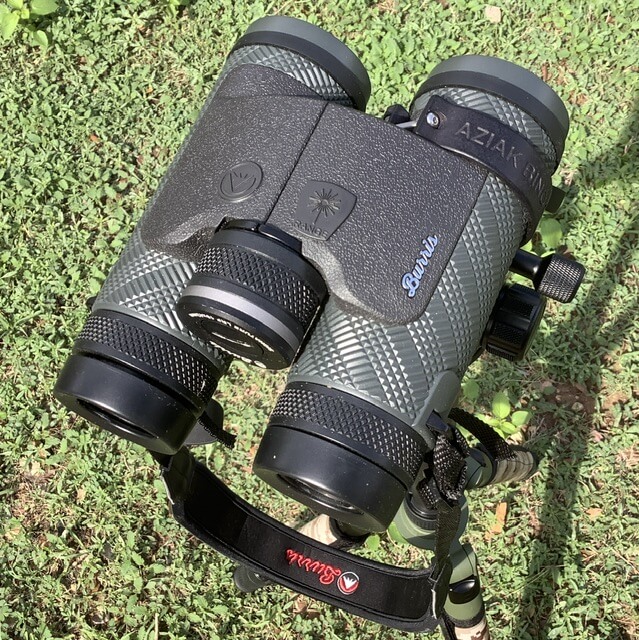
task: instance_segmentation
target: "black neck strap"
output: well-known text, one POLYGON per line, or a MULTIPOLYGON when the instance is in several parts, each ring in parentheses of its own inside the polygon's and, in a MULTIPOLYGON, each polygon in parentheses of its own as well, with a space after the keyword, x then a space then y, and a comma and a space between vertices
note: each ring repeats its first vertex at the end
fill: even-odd
POLYGON ((476 161, 501 178, 519 194, 530 213, 527 228, 527 237, 531 237, 553 193, 551 175, 536 147, 518 132, 491 116, 476 110, 459 106, 437 95, 431 97, 421 114, 416 125, 415 133, 450 151, 476 161))
POLYGON ((237 496, 215 475, 183 448, 173 457, 157 457, 162 466, 162 474, 176 520, 197 537, 217 551, 246 566, 261 576, 318 600, 326 602, 356 615, 387 626, 409 631, 427 631, 435 628, 442 613, 448 590, 451 563, 438 564, 432 569, 412 570, 374 562, 325 545, 303 535, 269 517, 237 496))

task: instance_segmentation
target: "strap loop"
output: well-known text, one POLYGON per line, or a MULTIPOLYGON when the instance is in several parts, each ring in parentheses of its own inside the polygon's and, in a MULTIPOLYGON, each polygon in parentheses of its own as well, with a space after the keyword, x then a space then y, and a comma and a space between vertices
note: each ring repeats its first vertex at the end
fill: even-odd
POLYGON ((468 431, 481 442, 491 456, 497 461, 513 459, 515 455, 511 446, 490 426, 475 416, 459 408, 452 408, 449 413, 449 418, 456 423, 468 431))
POLYGON ((526 237, 532 236, 552 194, 551 175, 536 147, 521 134, 490 115, 455 104, 435 94, 428 102, 417 121, 415 133, 450 151, 474 160, 502 179, 519 194, 530 213, 526 237))

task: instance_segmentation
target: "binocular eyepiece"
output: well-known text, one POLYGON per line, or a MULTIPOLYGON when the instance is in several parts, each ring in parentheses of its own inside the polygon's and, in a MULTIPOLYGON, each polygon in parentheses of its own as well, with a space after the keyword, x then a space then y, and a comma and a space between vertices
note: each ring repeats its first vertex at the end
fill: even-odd
POLYGON ((480 350, 484 334, 518 248, 531 237, 552 192, 551 177, 561 158, 570 122, 560 98, 534 74, 502 59, 463 55, 438 64, 422 84, 400 125, 364 114, 371 89, 366 69, 346 45, 319 28, 293 18, 271 17, 256 21, 235 45, 198 120, 97 297, 88 320, 56 385, 55 394, 68 408, 112 432, 160 453, 176 453, 198 421, 212 411, 211 396, 233 357, 270 370, 291 367, 286 389, 278 400, 255 459, 254 472, 283 493, 338 520, 369 531, 385 530, 416 480, 433 441, 426 423, 433 412, 445 419, 455 401, 464 372, 480 350))
POLYGON ((301 255, 301 242, 273 226, 247 221, 233 221, 215 234, 204 256, 198 264, 196 273, 186 287, 177 304, 177 312, 184 325, 202 340, 215 345, 237 358, 267 369, 279 369, 289 367, 303 340, 328 293, 326 285, 319 271, 301 255))

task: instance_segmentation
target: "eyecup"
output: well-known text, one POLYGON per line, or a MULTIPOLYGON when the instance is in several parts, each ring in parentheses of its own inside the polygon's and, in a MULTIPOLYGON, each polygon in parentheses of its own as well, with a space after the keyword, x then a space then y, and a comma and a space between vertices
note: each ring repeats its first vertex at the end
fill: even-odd
POLYGON ((192 408, 148 379, 114 362, 99 359, 86 354, 73 354, 68 359, 59 376, 54 389, 54 396, 70 410, 116 435, 141 445, 149 450, 165 454, 174 454, 182 445, 195 425, 197 418, 192 408))
POLYGON ((340 390, 308 382, 289 382, 274 408, 254 461, 254 473, 283 493, 320 512, 365 531, 381 531, 387 528, 422 466, 427 447, 423 439, 407 424, 367 401, 340 390))
POLYGON ((255 458, 253 468, 256 475, 282 493, 317 511, 366 531, 384 531, 390 524, 407 491, 407 487, 390 473, 357 454, 327 439, 286 427, 270 425, 266 430, 255 458))
POLYGON ((371 93, 371 86, 368 74, 358 57, 341 41, 326 31, 303 20, 284 16, 270 16, 259 19, 250 25, 246 32, 236 43, 233 50, 244 46, 257 44, 281 47, 295 52, 307 58, 325 70, 346 92, 358 110, 364 111, 371 93))

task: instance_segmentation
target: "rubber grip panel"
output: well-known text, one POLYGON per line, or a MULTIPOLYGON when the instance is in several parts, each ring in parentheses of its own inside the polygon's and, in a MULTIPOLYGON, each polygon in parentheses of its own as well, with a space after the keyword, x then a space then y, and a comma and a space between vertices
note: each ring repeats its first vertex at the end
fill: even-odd
MULTIPOLYGON (((143 239, 153 250, 189 261, 199 261, 217 228, 224 219, 267 221, 302 242, 302 255, 319 270, 333 294, 345 307, 390 325, 405 325, 422 316, 461 235, 488 175, 487 170, 408 132, 347 107, 295 95, 229 97, 223 90, 231 78, 230 73, 196 126, 189 141, 175 161, 141 225, 143 239), (238 187, 241 198, 228 200, 228 181, 252 185, 249 195, 238 187)), ((238 80, 242 69, 232 72, 238 80)))

